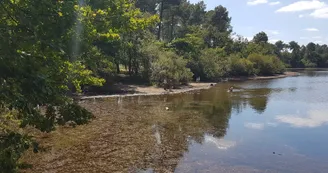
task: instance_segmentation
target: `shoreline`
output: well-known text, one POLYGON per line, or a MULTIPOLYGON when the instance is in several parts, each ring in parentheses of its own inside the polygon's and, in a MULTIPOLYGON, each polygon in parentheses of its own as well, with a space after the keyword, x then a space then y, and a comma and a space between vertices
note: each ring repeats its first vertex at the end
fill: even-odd
POLYGON ((81 100, 94 99, 109 98, 126 97, 143 96, 147 96, 166 95, 170 95, 184 93, 195 91, 204 90, 209 89, 217 84, 218 83, 212 82, 214 83, 191 83, 190 82, 188 86, 182 86, 181 88, 177 89, 172 89, 172 91, 166 91, 162 88, 157 87, 153 86, 147 86, 133 85, 129 85, 129 87, 135 88, 136 93, 128 94, 118 94, 106 95, 86 96, 82 96, 77 99, 81 100))
POLYGON ((276 79, 288 77, 298 76, 301 74, 297 72, 286 72, 283 74, 276 75, 270 76, 263 76, 247 77, 235 77, 229 78, 229 81, 236 81, 253 80, 261 80, 272 79, 276 79))
MULTIPOLYGON (((181 88, 177 89, 172 89, 172 91, 166 91, 162 88, 157 87, 153 86, 131 85, 128 85, 129 88, 133 88, 135 93, 129 94, 116 94, 108 95, 82 96, 78 97, 78 100, 96 99, 107 98, 127 97, 142 96, 149 96, 164 95, 168 95, 184 93, 195 91, 210 89, 212 87, 221 82, 215 83, 216 82, 210 83, 205 83, 199 82, 201 83, 191 83, 190 82, 188 86, 182 86, 181 88)), ((285 72, 284 74, 271 76, 267 76, 245 77, 236 77, 228 78, 228 81, 236 81, 255 80, 260 80, 275 79, 288 77, 297 76, 300 74, 296 72, 285 72)))

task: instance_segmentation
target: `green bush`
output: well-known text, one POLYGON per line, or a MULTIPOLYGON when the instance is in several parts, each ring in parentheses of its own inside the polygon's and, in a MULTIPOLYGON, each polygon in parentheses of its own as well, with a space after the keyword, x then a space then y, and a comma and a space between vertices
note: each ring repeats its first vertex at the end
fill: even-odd
POLYGON ((191 80, 192 76, 190 69, 186 68, 187 62, 187 61, 173 52, 172 52, 166 51, 168 52, 161 52, 159 55, 158 59, 156 60, 152 63, 152 67, 151 80, 155 83, 159 85, 161 85, 165 80, 169 82, 175 86, 182 84, 188 83, 191 80))
POLYGON ((233 76, 248 76, 253 74, 254 72, 253 67, 253 63, 247 59, 243 58, 240 58, 236 56, 231 56, 230 59, 230 75, 233 76))
POLYGON ((283 72, 285 68, 284 65, 281 60, 274 56, 257 54, 250 54, 247 59, 251 62, 253 63, 254 73, 258 75, 272 75, 283 72))
POLYGON ((140 66, 141 64, 140 70, 142 78, 148 81, 148 83, 151 79, 152 71, 151 66, 152 68, 152 62, 156 61, 159 57, 160 53, 162 52, 162 48, 159 42, 156 42, 152 40, 150 41, 146 40, 149 42, 143 42, 140 48, 139 52, 141 56, 140 57, 140 62, 141 60, 140 66))
POLYGON ((199 61, 201 70, 202 72, 202 76, 210 80, 217 80, 222 77, 227 75, 230 70, 229 69, 230 67, 229 58, 226 57, 226 54, 223 49, 206 49, 204 50, 203 50, 199 61))
POLYGON ((317 64, 312 62, 309 60, 305 58, 304 57, 301 61, 304 65, 306 68, 313 68, 317 67, 317 64))
POLYGON ((271 56, 272 61, 274 68, 274 73, 277 74, 283 74, 281 73, 285 72, 285 68, 286 68, 285 64, 277 57, 275 56, 271 56))

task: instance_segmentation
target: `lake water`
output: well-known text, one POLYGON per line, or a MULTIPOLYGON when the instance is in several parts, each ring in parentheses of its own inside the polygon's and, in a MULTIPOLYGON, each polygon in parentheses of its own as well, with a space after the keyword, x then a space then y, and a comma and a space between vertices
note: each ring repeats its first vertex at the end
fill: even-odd
POLYGON ((98 117, 89 124, 75 128, 62 128, 46 137, 42 144, 46 147, 46 151, 38 154, 26 154, 23 159, 34 165, 32 170, 26 172, 144 172, 174 172, 178 173, 221 172, 225 173, 236 172, 246 173, 250 172, 315 173, 328 173, 328 71, 303 71, 300 76, 269 80, 220 83, 211 89, 189 93, 164 96, 141 96, 137 97, 93 100, 85 101, 81 104, 94 113, 98 117), (231 86, 235 86, 236 91, 228 94, 227 89, 231 86))

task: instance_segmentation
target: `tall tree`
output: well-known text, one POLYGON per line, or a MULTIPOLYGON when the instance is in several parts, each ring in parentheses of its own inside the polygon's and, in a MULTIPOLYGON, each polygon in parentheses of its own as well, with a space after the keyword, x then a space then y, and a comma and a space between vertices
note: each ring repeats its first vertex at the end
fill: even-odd
POLYGON ((63 125, 67 122, 74 124, 82 124, 87 122, 92 116, 88 111, 78 105, 68 94, 70 86, 77 92, 81 92, 83 85, 102 85, 105 81, 96 76, 97 70, 103 65, 112 62, 108 56, 111 50, 105 49, 99 46, 98 42, 107 44, 120 39, 122 34, 145 28, 151 24, 157 22, 157 16, 143 17, 139 10, 134 8, 134 4, 124 0, 108 0, 91 1, 87 4, 77 0, 69 1, 49 1, 27 0, 14 1, 10 0, 2 0, 0 4, 0 46, 0 124, 0 171, 11 172, 17 168, 17 162, 22 152, 32 144, 30 138, 20 133, 22 127, 30 126, 44 132, 49 132, 59 125, 63 125), (9 115, 13 125, 8 127, 4 121, 8 120, 9 115))
POLYGON ((231 17, 229 17, 229 13, 227 9, 224 7, 220 5, 220 6, 215 7, 215 9, 211 11, 207 12, 208 23, 216 28, 218 32, 230 32, 232 31, 231 22, 231 17))
POLYGON ((320 58, 319 54, 316 51, 316 44, 315 44, 312 42, 311 42, 306 45, 306 49, 305 54, 302 60, 302 61, 306 67, 316 67, 318 66, 318 62, 320 58))
POLYGON ((262 31, 262 32, 259 33, 254 36, 253 41, 253 42, 257 44, 262 43, 267 43, 268 41, 268 37, 266 33, 262 31))
POLYGON ((205 5, 204 1, 201 1, 195 4, 191 4, 191 13, 188 21, 188 25, 200 25, 204 23, 205 22, 206 8, 206 3, 205 5))
POLYGON ((207 31, 208 29, 208 34, 205 39, 209 47, 218 47, 222 48, 226 46, 228 42, 231 42, 230 35, 232 31, 232 27, 230 23, 231 21, 231 17, 229 17, 229 13, 227 9, 224 7, 220 5, 213 10, 207 12, 206 15, 206 21, 207 19, 206 27, 207 31))
POLYGON ((293 67, 301 67, 301 60, 300 47, 298 43, 294 41, 291 41, 289 44, 289 49, 292 51, 291 56, 289 62, 289 64, 293 67))
POLYGON ((156 14, 157 11, 156 10, 157 4, 158 6, 158 1, 156 0, 136 0, 135 5, 138 8, 143 12, 147 12, 151 14, 156 14))
MULTIPOLYGON (((181 4, 181 0, 161 0, 160 3, 159 12, 160 18, 158 26, 157 38, 158 40, 162 39, 162 30, 163 24, 164 12, 165 10, 169 10, 169 9, 177 6, 181 4)), ((172 19, 172 16, 173 16, 174 19, 174 16, 175 15, 170 15, 172 19)))
POLYGON ((283 51, 286 47, 286 44, 282 41, 280 40, 275 43, 275 47, 276 47, 278 52, 279 52, 283 51))

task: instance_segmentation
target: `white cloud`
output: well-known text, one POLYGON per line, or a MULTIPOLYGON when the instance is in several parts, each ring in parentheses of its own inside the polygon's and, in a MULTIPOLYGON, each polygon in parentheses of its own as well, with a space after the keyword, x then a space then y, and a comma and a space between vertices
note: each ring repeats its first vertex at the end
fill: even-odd
POLYGON ((276 119, 277 120, 283 123, 289 124, 294 127, 302 128, 306 127, 308 128, 312 128, 319 127, 323 125, 328 124, 328 116, 327 111, 320 111, 316 110, 318 111, 311 111, 309 112, 307 117, 301 117, 293 115, 289 115, 277 116, 276 119))
POLYGON ((222 150, 226 150, 230 148, 235 146, 236 144, 236 142, 234 141, 228 141, 224 139, 215 138, 215 137, 209 135, 205 135, 205 142, 214 144, 217 148, 222 150))
POLYGON ((237 40, 238 39, 238 35, 231 35, 231 37, 233 40, 237 40))
POLYGON ((251 36, 249 36, 245 38, 249 41, 252 41, 253 39, 253 37, 251 36))
POLYGON ((280 32, 276 30, 267 30, 265 31, 271 35, 276 35, 280 34, 280 32))
POLYGON ((311 38, 316 39, 322 39, 322 37, 320 36, 314 36, 311 38))
POLYGON ((307 31, 314 32, 320 31, 316 28, 306 28, 305 30, 307 31))
POLYGON ((278 41, 280 40, 278 39, 269 39, 269 41, 268 42, 273 44, 277 42, 278 41))
POLYGON ((270 2, 269 5, 274 6, 274 5, 278 5, 282 2, 279 1, 275 1, 277 2, 270 2))
POLYGON ((270 43, 274 43, 280 40, 273 38, 276 36, 280 34, 280 32, 276 30, 266 30, 266 32, 267 32, 269 37, 269 41, 270 43))
POLYGON ((276 123, 268 122, 267 125, 273 127, 277 127, 279 125, 276 123))
POLYGON ((253 5, 252 6, 261 4, 265 4, 268 3, 268 0, 250 0, 246 3, 249 5, 253 5))
POLYGON ((301 40, 308 40, 310 38, 306 37, 300 37, 301 40))
POLYGON ((313 12, 309 15, 315 18, 319 18, 328 19, 328 7, 326 6, 325 8, 317 9, 313 12))
POLYGON ((271 34, 276 35, 280 34, 279 33, 279 31, 271 31, 271 34))
POLYGON ((301 14, 300 13, 299 18, 303 18, 305 16, 301 14))
POLYGON ((244 126, 248 128, 259 130, 262 130, 264 128, 264 124, 262 123, 245 123, 245 125, 244 126))
POLYGON ((255 28, 252 26, 248 26, 244 28, 248 30, 253 30, 255 28))
POLYGON ((231 39, 237 41, 240 39, 242 40, 240 41, 246 41, 247 38, 247 41, 250 41, 254 38, 252 37, 246 37, 241 35, 235 34, 234 34, 230 36, 231 39))
POLYGON ((315 42, 313 43, 321 44, 324 42, 320 40, 316 40, 312 42, 315 42))
POLYGON ((283 7, 277 10, 276 12, 294 12, 310 10, 315 10, 323 8, 326 6, 325 2, 322 2, 318 0, 313 0, 311 1, 299 1, 283 7))

